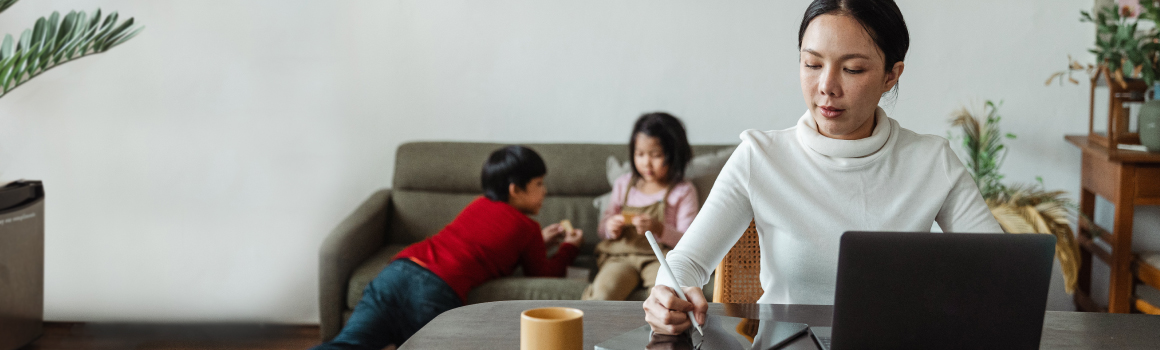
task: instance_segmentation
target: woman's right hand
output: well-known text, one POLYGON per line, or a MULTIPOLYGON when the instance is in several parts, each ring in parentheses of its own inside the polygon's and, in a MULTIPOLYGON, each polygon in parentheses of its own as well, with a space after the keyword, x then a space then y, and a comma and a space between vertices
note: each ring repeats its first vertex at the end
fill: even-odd
POLYGON ((619 238, 623 226, 625 222, 623 215, 613 215, 606 220, 605 225, 605 231, 608 235, 608 239, 615 239, 619 238))
POLYGON ((704 325, 707 315, 708 304, 700 287, 687 287, 681 288, 689 301, 682 300, 670 287, 663 285, 657 285, 652 288, 649 296, 643 304, 646 315, 646 321, 651 327, 654 333, 675 335, 683 332, 693 326, 687 315, 687 311, 693 311, 698 323, 704 325))

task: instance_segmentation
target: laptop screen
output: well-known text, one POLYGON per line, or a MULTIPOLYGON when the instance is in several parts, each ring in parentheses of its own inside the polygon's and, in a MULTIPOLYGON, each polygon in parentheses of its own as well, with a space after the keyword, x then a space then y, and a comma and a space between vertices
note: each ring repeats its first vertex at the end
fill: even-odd
POLYGON ((913 233, 885 232, 847 232, 841 237, 832 334, 832 349, 875 348, 969 348, 1037 349, 1041 335, 1053 260, 1055 240, 1052 235, 913 233))

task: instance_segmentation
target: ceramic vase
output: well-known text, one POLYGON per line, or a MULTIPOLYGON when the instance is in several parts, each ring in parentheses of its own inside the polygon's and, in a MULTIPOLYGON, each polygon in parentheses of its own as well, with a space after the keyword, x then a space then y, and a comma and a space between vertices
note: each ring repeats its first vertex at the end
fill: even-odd
POLYGON ((1138 130, 1141 144, 1145 146, 1149 152, 1160 152, 1160 100, 1155 99, 1148 102, 1140 109, 1139 116, 1139 128, 1138 130))

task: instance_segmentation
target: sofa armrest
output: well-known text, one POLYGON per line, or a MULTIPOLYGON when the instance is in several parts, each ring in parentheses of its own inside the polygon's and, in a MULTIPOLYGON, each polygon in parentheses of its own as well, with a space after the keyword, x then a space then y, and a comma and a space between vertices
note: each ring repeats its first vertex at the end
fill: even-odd
POLYGON ((342 313, 345 308, 346 289, 353 271, 357 266, 382 247, 387 238, 390 217, 391 189, 382 189, 373 194, 328 234, 321 246, 319 257, 319 296, 321 339, 326 342, 338 334, 342 326, 342 313))

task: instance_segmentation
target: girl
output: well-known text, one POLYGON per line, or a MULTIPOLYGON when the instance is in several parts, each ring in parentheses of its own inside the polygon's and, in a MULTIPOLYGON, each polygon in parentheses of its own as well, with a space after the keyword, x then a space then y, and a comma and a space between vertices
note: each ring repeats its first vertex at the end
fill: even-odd
POLYGON ((584 300, 625 300, 634 289, 643 282, 645 288, 652 288, 660 265, 644 235, 644 231, 652 231, 665 251, 676 245, 698 211, 697 193, 691 182, 684 180, 685 167, 693 155, 683 127, 678 119, 666 113, 650 113, 641 116, 635 123, 629 142, 629 153, 633 160, 633 172, 618 178, 614 184, 610 204, 603 214, 599 232, 602 242, 596 246, 598 273, 583 295, 584 300))
POLYGON ((698 323, 704 323, 707 304, 699 287, 682 287, 689 301, 680 300, 667 285, 700 286, 708 282, 710 272, 723 258, 753 219, 760 236, 762 303, 805 304, 833 304, 839 239, 844 231, 929 231, 934 221, 946 232, 1003 232, 988 209, 972 179, 943 137, 915 134, 887 116, 878 104, 885 94, 895 89, 905 66, 903 62, 910 40, 902 13, 893 0, 814 0, 806 11, 799 29, 799 74, 801 90, 807 110, 793 128, 761 132, 749 129, 741 134, 742 141, 717 178, 700 216, 691 224, 683 241, 666 257, 678 281, 661 280, 645 302, 646 320, 658 334, 676 334, 692 326, 685 313, 693 310, 698 323))

